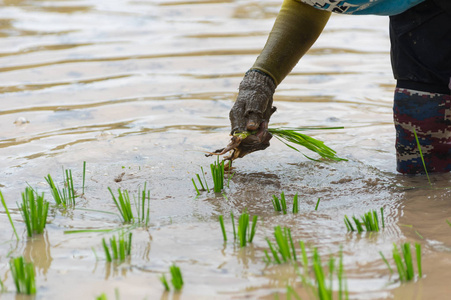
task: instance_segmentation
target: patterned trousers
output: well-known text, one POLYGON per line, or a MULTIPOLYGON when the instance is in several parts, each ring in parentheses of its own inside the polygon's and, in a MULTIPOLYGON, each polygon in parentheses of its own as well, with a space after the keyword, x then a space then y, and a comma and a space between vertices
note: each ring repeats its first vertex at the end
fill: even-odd
POLYGON ((425 173, 423 164, 420 153, 420 149, 428 172, 447 172, 451 171, 451 95, 434 93, 423 92, 407 89, 397 88, 395 91, 393 112, 394 110, 394 122, 396 130, 396 147, 397 171, 406 174, 410 174, 425 173), (415 139, 414 131, 416 132, 420 146, 419 148, 415 139))

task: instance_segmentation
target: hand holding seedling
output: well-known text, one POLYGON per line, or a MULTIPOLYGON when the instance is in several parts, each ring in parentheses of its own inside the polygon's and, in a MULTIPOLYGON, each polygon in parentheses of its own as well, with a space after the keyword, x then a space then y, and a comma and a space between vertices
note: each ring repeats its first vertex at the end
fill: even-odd
POLYGON ((268 125, 270 117, 277 109, 272 106, 273 100, 273 96, 276 86, 272 78, 256 70, 251 70, 244 77, 239 87, 239 93, 235 103, 230 112, 229 116, 231 123, 231 129, 232 139, 230 143, 226 148, 218 150, 214 153, 219 153, 223 154, 231 150, 234 150, 228 159, 232 160, 236 158, 240 158, 252 152, 266 149, 269 145, 269 140, 273 137, 268 130, 268 125))

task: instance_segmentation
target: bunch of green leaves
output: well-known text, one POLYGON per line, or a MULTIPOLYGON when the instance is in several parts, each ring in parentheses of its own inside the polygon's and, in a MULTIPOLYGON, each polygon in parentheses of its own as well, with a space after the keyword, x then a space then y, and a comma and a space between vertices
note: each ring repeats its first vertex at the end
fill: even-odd
POLYGON ((138 191, 138 201, 134 197, 135 214, 134 214, 129 194, 127 190, 122 191, 119 187, 118 190, 118 194, 117 199, 110 187, 107 187, 109 191, 124 223, 134 223, 142 225, 148 226, 150 219, 150 191, 146 189, 146 182, 144 185, 144 189, 138 191))
POLYGON ((211 172, 213 180, 214 185, 213 189, 215 193, 220 193, 224 187, 224 176, 225 172, 224 165, 224 161, 220 162, 219 160, 219 156, 217 156, 217 161, 210 165, 211 172))
MULTIPOLYGON (((240 216, 238 220, 237 229, 236 229, 234 217, 233 213, 231 213, 231 217, 233 229, 234 240, 238 240, 240 247, 245 247, 248 243, 252 243, 254 237, 256 232, 256 228, 258 216, 254 215, 252 219, 252 225, 250 222, 250 216, 245 210, 240 216)), ((225 229, 223 217, 224 216, 220 215, 219 220, 223 236, 224 241, 227 241, 227 235, 225 229)))
POLYGON ((39 234, 43 233, 46 223, 48 214, 49 204, 44 198, 44 194, 39 195, 35 193, 36 192, 28 186, 22 194, 22 203, 19 207, 21 214, 26 225, 27 233, 30 238, 34 234, 39 234))
POLYGON ((6 202, 1 191, 0 192, 0 199, 3 206, 8 217, 10 223, 12 227, 17 240, 19 240, 19 236, 18 235, 15 227, 13 222, 8 208, 6 204, 6 202))
POLYGON ((71 170, 63 170, 64 182, 64 187, 61 189, 56 185, 51 175, 49 174, 45 178, 50 188, 53 197, 57 205, 62 205, 65 209, 69 206, 75 206, 75 201, 76 195, 74 187, 73 179, 71 170))
MULTIPOLYGON (((225 170, 224 161, 219 162, 219 155, 216 161, 212 164, 210 164, 210 168, 211 174, 213 181, 213 190, 215 193, 219 193, 223 190, 224 186, 225 178, 225 170)), ((210 192, 210 189, 208 185, 203 168, 201 166, 202 179, 199 174, 196 174, 196 177, 199 184, 200 188, 196 185, 196 182, 194 178, 192 178, 192 182, 195 189, 198 195, 200 195, 200 191, 205 191, 210 192)), ((228 188, 230 181, 234 174, 228 175, 227 184, 228 188)))
MULTIPOLYGON (((316 247, 313 250, 313 254, 310 263, 305 249, 305 245, 301 240, 300 244, 302 253, 302 271, 296 266, 298 273, 301 278, 303 286, 306 287, 309 294, 309 299, 330 300, 334 300, 334 295, 338 295, 338 299, 349 299, 349 295, 344 271, 342 251, 340 253, 340 257, 337 266, 335 257, 329 257, 326 268, 323 264, 321 258, 316 247), (334 278, 338 279, 338 293, 333 291, 333 286, 334 278), (313 273, 313 278, 309 275, 313 273)), ((293 295, 296 299, 300 299, 299 295, 295 292, 293 288, 289 287, 287 289, 287 298, 293 295)))
POLYGON ((272 256, 272 258, 269 254, 267 250, 265 250, 265 261, 268 263, 275 263, 280 264, 291 261, 296 261, 297 258, 293 241, 291 234, 291 230, 285 226, 283 229, 279 226, 274 227, 274 235, 276 244, 275 245, 271 242, 269 238, 265 238, 270 249, 272 256))
POLYGON ((35 272, 33 263, 26 263, 23 257, 22 256, 15 258, 11 258, 9 263, 11 272, 17 291, 17 293, 31 295, 36 293, 35 272))
MULTIPOLYGON (((182 288, 184 283, 181 271, 179 267, 174 264, 170 267, 171 281, 172 285, 176 291, 180 291, 182 288)), ((165 275, 164 273, 160 278, 160 280, 162 283, 166 291, 170 291, 170 287, 165 275)))
MULTIPOLYGON (((286 199, 284 193, 283 191, 280 196, 280 198, 273 194, 272 203, 275 211, 280 212, 284 213, 282 214, 287 214, 287 208, 286 199)), ((298 213, 299 209, 298 194, 296 193, 293 199, 293 202, 292 213, 298 213)))
MULTIPOLYGON (((377 212, 373 210, 366 213, 358 219, 357 217, 353 216, 352 218, 355 224, 356 229, 348 218, 345 214, 344 221, 348 231, 356 231, 357 229, 358 233, 364 232, 364 227, 367 232, 373 231, 377 232, 380 231, 381 226, 379 224, 379 220, 377 212)), ((381 215, 381 223, 383 229, 385 226, 383 208, 380 209, 381 215)))
POLYGON ((127 235, 123 232, 118 235, 118 237, 114 236, 109 240, 109 246, 103 237, 102 242, 106 259, 109 262, 116 261, 121 262, 125 261, 125 259, 131 255, 132 239, 132 234, 131 232, 127 235))
MULTIPOLYGON (((294 146, 287 143, 291 143, 297 146, 302 146, 318 154, 323 158, 330 159, 336 161, 348 161, 345 159, 341 158, 337 156, 335 151, 327 146, 321 141, 311 137, 305 134, 299 132, 303 131, 316 129, 315 130, 322 129, 320 130, 333 129, 342 129, 343 127, 314 128, 282 128, 268 128, 268 131, 279 140, 286 145, 292 149, 296 151, 301 152, 294 146)), ((307 158, 311 160, 316 160, 304 154, 303 155, 307 158)))
MULTIPOLYGON (((401 252, 399 252, 397 245, 393 243, 393 249, 392 254, 398 273, 400 282, 405 282, 413 280, 415 278, 415 274, 413 266, 413 260, 411 251, 411 247, 410 243, 403 243, 401 246, 401 252)), ((419 243, 415 243, 416 256, 417 268, 418 275, 421 279, 422 275, 422 261, 421 246, 419 243)), ((393 273, 393 270, 387 260, 381 252, 380 253, 383 260, 388 267, 391 273, 393 273)))

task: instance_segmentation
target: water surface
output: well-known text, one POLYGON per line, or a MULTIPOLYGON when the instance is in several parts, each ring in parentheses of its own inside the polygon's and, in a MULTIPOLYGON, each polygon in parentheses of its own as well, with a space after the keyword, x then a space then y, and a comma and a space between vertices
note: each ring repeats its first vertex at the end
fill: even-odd
MULTIPOLYGON (((396 174, 392 114, 392 96, 394 87, 389 58, 388 18, 372 16, 358 17, 334 15, 319 40, 277 90, 274 100, 278 110, 272 119, 272 126, 345 126, 343 130, 312 132, 307 133, 323 140, 349 162, 312 162, 274 139, 270 148, 235 162, 236 172, 225 191, 226 196, 203 193, 197 197, 190 179, 214 161, 202 153, 226 146, 229 130, 228 113, 236 96, 239 82, 265 43, 281 1, 226 0, 222 1, 101 1, 83 0, 63 1, 3 0, 0 12, 0 186, 21 237, 16 243, 3 207, 0 211, 0 277, 7 289, 1 299, 15 299, 15 290, 8 265, 9 257, 23 255, 36 266, 38 289, 37 299, 92 299, 104 292, 112 299, 117 288, 123 299, 237 299, 250 298, 273 299, 276 293, 284 294, 288 283, 304 296, 305 291, 291 266, 266 265, 263 261, 267 237, 272 237, 274 225, 290 227, 295 240, 303 240, 311 247, 317 247, 324 258, 338 255, 342 248, 351 299, 445 299, 449 293, 451 229, 447 224, 450 178, 448 174, 431 176, 432 187, 423 176, 409 177, 396 174), (131 260, 119 265, 105 263, 100 240, 111 237, 109 233, 63 234, 70 230, 120 228, 122 224, 117 213, 107 187, 126 189, 135 197, 146 181, 151 194, 151 226, 133 230, 134 238, 131 260), (52 208, 45 234, 28 240, 16 203, 27 184, 46 194, 48 200, 53 202, 44 178, 49 173, 62 185, 62 168, 72 169, 77 190, 81 192, 83 160, 87 162, 85 196, 79 199, 75 209, 52 208), (393 243, 400 244, 405 241, 422 243, 424 279, 401 285, 396 275, 391 275, 379 255, 379 251, 390 257, 393 243), (233 242, 223 243, 217 215, 240 214, 244 209, 260 218, 254 244, 240 250, 233 242), (361 214, 381 207, 385 208, 386 228, 379 234, 347 234, 342 217, 361 214), (180 266, 186 285, 180 294, 165 294, 159 279, 173 262, 180 266), (270 199, 283 191, 290 200, 298 192, 300 199, 300 213, 284 215, 274 212, 270 199), (318 210, 314 210, 317 198, 322 198, 318 210)), ((227 217, 226 225, 231 235, 231 224, 227 217)))

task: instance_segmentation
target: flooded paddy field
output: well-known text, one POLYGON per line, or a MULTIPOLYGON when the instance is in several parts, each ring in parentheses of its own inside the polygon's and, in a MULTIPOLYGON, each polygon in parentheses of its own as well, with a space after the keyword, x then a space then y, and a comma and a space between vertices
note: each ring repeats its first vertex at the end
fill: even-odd
POLYGON ((0 299, 94 299, 104 292, 113 300, 116 289, 123 299, 267 299, 284 298, 287 284, 305 298, 306 290, 291 264, 265 264, 266 237, 272 239, 275 225, 290 227, 294 241, 304 240, 310 250, 316 246, 324 261, 342 252, 350 299, 447 299, 450 292, 451 260, 451 228, 448 224, 451 178, 449 174, 432 175, 430 184, 425 176, 402 176, 395 172, 394 128, 392 120, 392 98, 394 87, 389 58, 388 17, 333 15, 320 39, 275 92, 275 104, 279 110, 272 117, 272 126, 345 126, 342 130, 305 132, 330 146, 348 162, 311 161, 274 139, 267 150, 254 153, 234 163, 235 173, 223 195, 203 192, 198 196, 191 181, 202 168, 207 171, 214 158, 205 158, 204 153, 227 145, 230 127, 228 113, 236 96, 239 83, 265 43, 282 1, 225 0, 221 1, 103 1, 83 0, 63 1, 3 0, 0 9, 0 187, 20 236, 17 242, 2 205, 0 213, 0 278, 4 285, 0 299), (146 184, 150 192, 150 225, 134 228, 131 258, 122 264, 106 263, 101 240, 111 238, 112 232, 68 233, 76 230, 117 229, 124 228, 108 188, 128 190, 133 199, 146 184), (391 275, 379 252, 391 260, 393 244, 421 243, 423 251, 423 278, 401 284, 396 273, 391 275), (17 203, 28 185, 45 195, 51 206, 45 233, 28 239, 17 203), (84 160, 86 164, 85 194, 77 199, 75 208, 64 209, 55 205, 45 178, 49 173, 61 186, 64 168, 72 170, 76 190, 81 193, 84 160), (10 258, 22 255, 36 266, 37 296, 17 296, 8 263, 10 258), (254 242, 242 249, 231 238, 230 212, 238 216, 245 210, 259 217, 254 242), (348 233, 343 218, 382 208, 385 213, 385 228, 379 233, 348 233), (159 278, 174 263, 180 267, 185 283, 181 293, 165 292, 159 278), (298 192, 300 204, 299 214, 274 212, 271 198, 285 192, 289 203, 298 192), (224 243, 218 218, 224 214, 229 240, 224 243))

